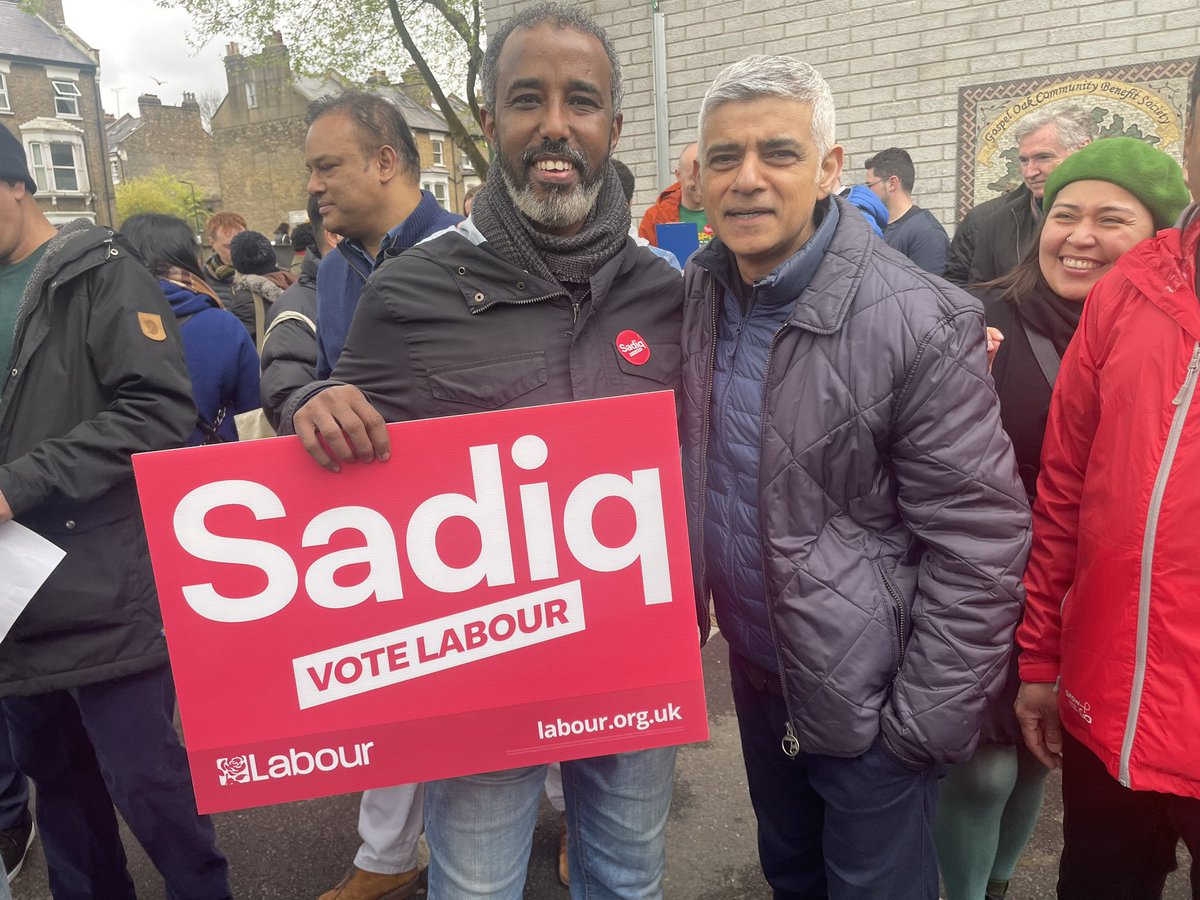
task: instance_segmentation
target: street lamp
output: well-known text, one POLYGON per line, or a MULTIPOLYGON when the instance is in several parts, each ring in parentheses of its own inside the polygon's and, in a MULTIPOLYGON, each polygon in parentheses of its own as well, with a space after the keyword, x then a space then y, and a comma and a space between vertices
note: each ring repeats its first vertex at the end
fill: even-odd
POLYGON ((176 181, 189 187, 191 194, 191 208, 194 221, 195 232, 198 243, 199 242, 201 231, 199 219, 199 210, 195 190, 195 186, 192 182, 182 179, 177 178, 176 181))

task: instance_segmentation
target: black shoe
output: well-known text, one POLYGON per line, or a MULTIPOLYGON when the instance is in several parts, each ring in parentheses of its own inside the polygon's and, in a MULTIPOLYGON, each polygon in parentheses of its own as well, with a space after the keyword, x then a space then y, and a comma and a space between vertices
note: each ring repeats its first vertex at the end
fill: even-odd
POLYGON ((33 842, 36 832, 33 818, 27 809, 22 824, 12 829, 0 830, 0 852, 7 875, 7 880, 10 885, 19 874, 25 861, 29 849, 33 842))

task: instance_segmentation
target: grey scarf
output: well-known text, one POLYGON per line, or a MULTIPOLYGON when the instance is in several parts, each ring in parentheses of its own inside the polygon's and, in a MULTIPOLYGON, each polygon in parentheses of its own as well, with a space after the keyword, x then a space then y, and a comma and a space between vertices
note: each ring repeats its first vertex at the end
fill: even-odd
POLYGON ((597 201, 577 234, 565 237, 545 233, 515 207, 499 173, 475 197, 471 219, 500 256, 509 260, 536 276, 564 285, 585 285, 595 272, 622 249, 627 238, 630 225, 629 207, 615 170, 610 164, 606 164, 604 179, 597 201))

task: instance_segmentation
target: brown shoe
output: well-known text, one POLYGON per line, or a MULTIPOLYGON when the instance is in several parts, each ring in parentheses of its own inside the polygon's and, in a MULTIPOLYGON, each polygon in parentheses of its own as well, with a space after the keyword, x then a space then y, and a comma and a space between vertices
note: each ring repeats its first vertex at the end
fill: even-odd
POLYGON ((344 878, 331 890, 321 895, 319 900, 406 900, 424 892, 426 884, 426 869, 415 869, 399 874, 385 874, 373 873, 353 866, 344 878))
POLYGON ((565 886, 569 886, 568 841, 568 828, 566 814, 560 814, 559 829, 558 874, 560 882, 565 886))

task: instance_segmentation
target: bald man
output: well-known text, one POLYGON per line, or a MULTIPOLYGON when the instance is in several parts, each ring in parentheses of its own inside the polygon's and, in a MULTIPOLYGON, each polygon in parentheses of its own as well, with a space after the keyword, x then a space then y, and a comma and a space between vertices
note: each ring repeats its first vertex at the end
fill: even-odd
POLYGON ((637 233, 652 245, 657 246, 656 226, 661 223, 690 222, 696 224, 699 233, 703 234, 707 221, 699 186, 699 172, 696 165, 697 143, 691 143, 683 149, 675 172, 676 182, 661 193, 657 201, 645 212, 637 233))

